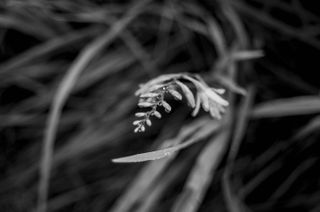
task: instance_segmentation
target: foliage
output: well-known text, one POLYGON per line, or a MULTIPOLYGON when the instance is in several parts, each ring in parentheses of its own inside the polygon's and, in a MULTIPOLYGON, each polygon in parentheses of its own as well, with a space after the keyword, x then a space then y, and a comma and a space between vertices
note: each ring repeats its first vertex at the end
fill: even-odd
POLYGON ((249 0, 157 1, 146 0, 132 1, 85 0, 5 0, 0 2, 0 191, 0 211, 110 211, 114 212, 137 211, 141 212, 174 211, 178 212, 211 211, 319 211, 319 206, 319 104, 319 80, 317 72, 319 49, 319 14, 311 1, 292 0, 270 1, 249 0), (152 124, 144 133, 133 133, 144 129, 152 124), (149 161, 145 163, 122 163, 149 161))

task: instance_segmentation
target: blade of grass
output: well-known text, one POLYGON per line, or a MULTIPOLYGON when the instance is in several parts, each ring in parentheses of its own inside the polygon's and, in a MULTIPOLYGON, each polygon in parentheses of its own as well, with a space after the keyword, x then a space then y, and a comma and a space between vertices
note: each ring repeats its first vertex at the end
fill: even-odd
POLYGON ((37 212, 43 212, 47 211, 47 203, 49 184, 50 175, 54 142, 56 135, 57 128, 62 109, 72 89, 83 69, 87 66, 91 59, 101 51, 104 47, 112 42, 118 35, 141 11, 141 7, 145 5, 149 1, 145 0, 134 5, 123 18, 118 21, 104 34, 96 39, 91 43, 84 48, 78 57, 71 66, 63 80, 55 96, 49 116, 44 140, 43 145, 42 156, 40 170, 40 181, 38 191, 38 195, 37 212))
POLYGON ((254 90, 252 87, 248 89, 248 95, 244 97, 240 105, 240 109, 239 110, 234 132, 232 136, 232 141, 227 160, 228 163, 227 166, 223 172, 222 182, 223 196, 226 202, 227 207, 229 211, 234 212, 246 211, 246 207, 245 205, 236 193, 235 189, 232 188, 231 177, 231 172, 235 163, 236 157, 238 153, 240 146, 242 140, 245 134, 246 129, 248 125, 249 119, 249 114, 251 110, 251 107, 253 103, 254 95, 254 90))
POLYGON ((318 96, 299 96, 301 97, 296 97, 281 99, 273 100, 266 102, 260 104, 255 107, 252 112, 252 118, 271 118, 288 116, 303 115, 309 114, 318 113, 320 112, 320 97, 318 96))
POLYGON ((320 116, 316 116, 316 117, 312 119, 304 126, 294 135, 293 139, 295 139, 295 140, 303 138, 311 134, 311 133, 319 131, 320 127, 320 116))
POLYGON ((154 72, 159 72, 157 69, 156 64, 151 59, 151 58, 148 53, 144 48, 137 40, 129 31, 125 31, 121 36, 123 40, 125 43, 135 56, 141 63, 144 68, 147 72, 147 73, 154 72))
POLYGON ((159 29, 157 34, 157 38, 154 49, 152 55, 154 55, 156 58, 158 54, 162 52, 162 49, 167 49, 169 44, 170 38, 170 32, 173 28, 173 16, 172 18, 173 9, 169 2, 168 5, 166 3, 161 9, 161 13, 159 14, 160 18, 159 29), (168 18, 165 17, 170 17, 168 18))
POLYGON ((246 90, 238 85, 233 81, 229 78, 225 77, 221 75, 217 75, 219 76, 216 76, 216 78, 219 82, 220 83, 229 90, 235 93, 242 95, 246 95, 246 90))
POLYGON ((281 22, 281 21, 274 18, 270 15, 266 13, 262 13, 257 9, 252 6, 249 5, 239 1, 230 1, 230 2, 235 9, 241 13, 242 13, 254 20, 260 24, 271 27, 276 30, 282 33, 297 39, 307 44, 316 48, 320 49, 320 44, 316 37, 313 37, 305 33, 304 30, 301 30, 297 28, 281 22))
POLYGON ((239 192, 239 196, 243 197, 244 198, 248 195, 263 182, 268 178, 274 173, 281 168, 283 164, 278 161, 274 161, 274 162, 270 164, 261 171, 259 171, 259 173, 251 179, 250 178, 249 182, 240 188, 239 192))
POLYGON ((288 177, 276 190, 271 196, 270 199, 276 200, 277 199, 278 199, 285 194, 289 190, 292 185, 297 179, 299 177, 318 160, 314 158, 312 158, 302 162, 288 177))
POLYGON ((221 4, 222 11, 225 16, 229 21, 231 24, 232 28, 235 32, 239 47, 241 50, 247 48, 249 43, 249 36, 248 36, 243 23, 242 22, 238 12, 236 11, 231 3, 233 2, 231 1, 227 1, 219 0, 219 1, 221 4))
POLYGON ((170 156, 174 153, 179 151, 197 142, 201 139, 207 136, 211 133, 218 129, 220 126, 216 123, 213 122, 210 127, 206 127, 201 129, 197 132, 189 139, 183 143, 176 145, 172 147, 149 152, 145 153, 138 154, 114 159, 112 161, 116 163, 128 163, 143 162, 152 160, 156 160, 164 158, 168 156, 170 156))
MULTIPOLYGON (((155 181, 175 157, 175 154, 170 157, 164 160, 153 161, 144 167, 143 169, 131 184, 131 185, 124 194, 124 195, 119 198, 110 211, 113 212, 124 212, 129 211, 132 206, 138 201, 147 190, 155 181)), ((206 124, 207 120, 203 120, 196 121, 182 128, 177 136, 173 139, 169 139, 163 143, 162 147, 166 147, 169 145, 177 145, 197 131, 202 125, 206 124)))
POLYGON ((26 51, 4 63, 1 64, 0 69, 0 74, 2 75, 10 73, 14 70, 24 66, 28 63, 34 60, 42 57, 54 52, 65 48, 70 45, 72 45, 76 43, 86 39, 96 34, 102 30, 96 27, 91 27, 83 30, 68 33, 68 34, 57 37, 45 42, 26 51))
POLYGON ((145 198, 144 197, 140 207, 135 210, 138 212, 145 212, 154 211, 155 204, 156 204, 164 193, 169 186, 173 184, 176 179, 183 170, 186 169, 189 164, 188 161, 179 163, 175 164, 172 168, 167 171, 164 176, 159 179, 155 184, 154 186, 150 187, 145 198))
MULTIPOLYGON (((100 80, 112 74, 118 73, 120 71, 133 64, 136 60, 129 54, 125 53, 125 51, 119 50, 119 52, 114 52, 102 58, 103 62, 98 65, 92 66, 88 66, 84 72, 82 76, 80 76, 77 83, 71 92, 73 93, 81 91, 93 85, 100 80)), ((34 96, 22 102, 16 106, 15 111, 24 112, 29 110, 33 110, 41 108, 46 108, 49 104, 54 95, 54 91, 49 89, 34 96)), ((54 82, 50 87, 57 87, 58 82, 54 82)), ((138 72, 137 77, 141 76, 138 72)))
POLYGON ((279 79, 281 80, 288 85, 292 86, 293 89, 301 90, 303 92, 307 94, 317 94, 319 89, 315 86, 303 80, 301 77, 294 73, 294 70, 289 69, 287 68, 283 68, 271 61, 267 59, 267 56, 264 60, 260 60, 259 63, 260 64, 267 70, 271 72, 275 76, 279 79))
POLYGON ((249 120, 249 116, 253 103, 255 92, 253 87, 249 87, 247 95, 242 99, 242 101, 240 104, 240 108, 237 115, 235 129, 232 137, 232 141, 228 157, 228 161, 232 163, 235 161, 238 152, 241 144, 241 141, 243 138, 247 129, 249 120))
POLYGON ((231 57, 233 60, 237 61, 250 60, 260 58, 264 56, 264 54, 262 50, 241 50, 243 51, 238 51, 232 52, 231 57))
MULTIPOLYGON (((131 54, 124 51, 120 51, 120 47, 118 54, 113 52, 100 60, 104 60, 104 63, 101 63, 101 66, 98 65, 94 66, 89 65, 83 75, 79 79, 73 90, 73 92, 81 91, 100 79, 98 75, 106 77, 110 73, 116 73, 121 70, 134 63, 135 61, 131 54), (123 59, 120 63, 116 61, 121 58, 123 59), (118 56, 119 58, 117 59, 116 56, 118 56), (104 69, 104 67, 109 69, 104 69)), ((28 110, 34 109, 45 108, 49 104, 54 94, 50 88, 48 90, 39 95, 28 99, 20 104, 16 106, 15 110, 22 112, 28 110)), ((179 40, 174 41, 174 45, 171 45, 168 54, 166 51, 162 51, 161 55, 156 59, 156 64, 160 64, 167 60, 175 54, 176 48, 179 48, 180 43, 179 44, 179 40)), ((178 66, 168 67, 168 72, 173 71, 171 70, 177 71, 181 69, 183 71, 187 71, 190 66, 179 68, 178 66)), ((140 72, 136 72, 136 75, 140 74, 140 72)), ((56 86, 55 84, 51 86, 56 86)))
POLYGON ((179 212, 193 212, 197 211, 202 202, 207 190, 214 175, 215 170, 221 161, 226 149, 228 143, 226 139, 227 139, 227 131, 221 131, 218 135, 213 137, 210 141, 208 145, 206 145, 198 157, 196 162, 189 176, 182 192, 179 196, 174 205, 172 211, 179 212))
POLYGON ((274 145, 273 145, 262 154, 258 156, 258 157, 254 159, 253 163, 255 167, 262 167, 275 158, 280 153, 286 149, 289 145, 288 143, 280 142, 274 145))
POLYGON ((30 20, 30 17, 26 17, 24 13, 24 17, 16 17, 18 16, 13 14, 5 15, 0 14, 0 26, 2 25, 4 28, 9 29, 13 29, 24 33, 34 37, 41 40, 45 40, 50 39, 54 37, 54 35, 50 33, 47 29, 39 24, 42 22, 36 23, 34 23, 33 20, 30 20))
POLYGON ((232 188, 229 177, 230 175, 230 169, 226 168, 223 175, 223 179, 222 183, 223 193, 226 203, 226 205, 228 209, 228 211, 233 212, 244 212, 249 211, 249 209, 243 202, 236 193, 236 191, 232 188))
POLYGON ((227 47, 225 37, 223 32, 221 28, 215 19, 211 18, 208 21, 208 27, 209 35, 212 41, 216 47, 216 50, 219 56, 219 57, 223 57, 226 53, 227 51, 227 47))

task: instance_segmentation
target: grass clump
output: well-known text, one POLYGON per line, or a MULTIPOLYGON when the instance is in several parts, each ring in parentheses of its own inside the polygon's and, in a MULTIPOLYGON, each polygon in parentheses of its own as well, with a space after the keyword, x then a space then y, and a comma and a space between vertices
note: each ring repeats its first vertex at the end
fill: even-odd
POLYGON ((319 16, 312 3, 298 0, 284 1, 231 0, 199 1, 153 1, 149 0, 127 1, 77 0, 73 1, 8 0, 0 2, 0 211, 110 211, 114 212, 137 211, 141 212, 174 211, 178 212, 213 211, 319 211, 319 154, 319 84, 316 70, 318 60, 305 55, 319 55, 319 16), (134 132, 145 131, 142 135, 134 132))

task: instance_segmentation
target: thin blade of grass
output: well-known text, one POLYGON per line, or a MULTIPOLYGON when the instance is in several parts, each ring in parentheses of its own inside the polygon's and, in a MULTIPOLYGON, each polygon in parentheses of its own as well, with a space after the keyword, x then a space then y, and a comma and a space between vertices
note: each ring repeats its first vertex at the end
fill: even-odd
POLYGON ((208 26, 209 36, 216 47, 216 49, 221 58, 222 57, 226 54, 227 50, 227 47, 225 37, 223 32, 217 21, 211 18, 211 19, 208 20, 208 26))
POLYGON ((185 96, 187 100, 189 105, 193 108, 195 107, 195 99, 193 94, 191 90, 183 83, 177 80, 176 82, 177 84, 181 89, 185 96))
POLYGON ((233 134, 232 141, 230 149, 228 158, 229 162, 233 163, 235 160, 241 144, 241 141, 244 137, 249 120, 249 116, 253 103, 255 92, 253 87, 248 88, 248 94, 243 98, 241 103, 240 106, 234 132, 233 134))
MULTIPOLYGON (((111 53, 100 59, 101 62, 97 65, 93 67, 89 66, 83 74, 79 79, 79 82, 75 85, 74 92, 78 92, 83 90, 93 85, 98 81, 105 78, 110 75, 118 73, 131 65, 136 61, 134 57, 133 57, 128 53, 127 53, 125 49, 119 49, 118 51, 111 53)), ((138 73, 137 76, 141 76, 138 73)))
POLYGON ((219 0, 221 4, 222 11, 227 19, 228 19, 234 31, 237 36, 238 44, 240 48, 247 48, 249 43, 249 37, 243 23, 242 22, 238 12, 234 9, 233 5, 231 5, 232 2, 227 1, 219 0))
MULTIPOLYGON (((159 176, 175 157, 173 154, 172 156, 162 160, 153 161, 144 167, 142 171, 138 175, 124 194, 124 195, 120 197, 110 211, 115 212, 124 212, 129 211, 132 206, 140 199, 147 190, 155 181, 159 176)), ((187 138, 187 137, 191 135, 202 126, 208 122, 202 119, 203 120, 196 121, 191 124, 184 127, 183 126, 176 138, 170 139, 164 142, 162 147, 166 147, 168 145, 177 145, 187 138)))
POLYGON ((316 132, 320 130, 320 116, 316 116, 316 117, 312 119, 301 129, 294 135, 293 139, 300 139, 305 137, 314 132, 316 132))
POLYGON ((162 49, 167 49, 169 44, 170 38, 170 31, 172 30, 173 26, 172 7, 169 5, 164 5, 161 9, 160 20, 159 27, 159 31, 157 34, 157 39, 152 55, 154 55, 156 58, 158 54, 162 52, 162 49), (168 18, 165 17, 170 17, 168 18))
MULTIPOLYGON (((67 140, 65 145, 56 150, 52 160, 52 166, 56 167, 57 166, 64 162, 72 159, 92 152, 102 147, 103 146, 114 145, 113 141, 119 143, 133 130, 127 126, 128 120, 123 120, 122 122, 118 121, 114 128, 110 128, 109 133, 105 134, 105 129, 97 128, 82 129, 73 136, 68 140, 67 140)), ((40 164, 35 162, 30 165, 19 171, 19 175, 15 174, 11 175, 5 180, 0 184, 1 188, 5 191, 5 190, 15 186, 23 185, 33 178, 38 170, 40 164)))
POLYGON ((230 175, 230 169, 228 168, 226 168, 223 175, 222 182, 223 193, 226 203, 226 205, 228 209, 228 211, 233 212, 245 212, 250 210, 247 207, 239 197, 236 193, 234 189, 232 188, 229 177, 230 175))
POLYGON ((141 63, 145 70, 150 73, 151 72, 158 72, 157 69, 156 65, 151 59, 151 58, 148 53, 143 47, 137 40, 129 31, 125 31, 121 36, 123 40, 135 56, 141 63))
POLYGON ((320 49, 320 44, 317 38, 315 37, 309 36, 302 31, 298 28, 291 26, 282 21, 275 18, 270 14, 266 13, 261 13, 261 11, 255 8, 254 7, 239 1, 230 1, 230 2, 235 9, 241 13, 246 14, 244 15, 248 16, 260 24, 261 24, 265 26, 269 26, 282 33, 293 38, 295 38, 303 42, 316 48, 320 49))
POLYGON ((238 117, 236 117, 236 122, 235 129, 233 134, 232 139, 230 150, 228 156, 228 163, 223 173, 222 182, 223 196, 226 202, 227 207, 231 212, 235 212, 246 211, 246 207, 236 194, 231 182, 230 175, 234 165, 240 146, 242 140, 245 134, 249 119, 249 114, 251 110, 251 107, 253 103, 254 95, 254 90, 252 87, 248 89, 248 94, 242 100, 238 114, 238 117))
POLYGON ((161 159, 165 157, 169 156, 176 152, 181 150, 189 146, 198 141, 202 138, 215 131, 219 126, 218 124, 213 122, 210 127, 206 127, 202 129, 201 129, 197 132, 189 139, 183 143, 181 144, 176 145, 172 147, 154 151, 149 152, 145 153, 137 154, 125 157, 117 158, 112 160, 113 162, 118 163, 129 163, 142 162, 161 159))
POLYGON ((237 51, 231 54, 233 55, 231 56, 233 60, 237 61, 248 60, 260 58, 264 56, 264 55, 263 51, 259 50, 249 50, 245 51, 237 51))
POLYGON ((281 168, 282 164, 277 161, 275 161, 266 167, 255 176, 246 184, 240 188, 239 192, 239 196, 241 196, 245 198, 248 195, 263 182, 267 179, 274 173, 281 168))
POLYGON ((277 156, 280 152, 285 150, 290 145, 287 143, 278 143, 272 146, 264 152, 258 156, 258 157, 254 159, 253 163, 255 167, 262 167, 272 160, 273 158, 277 157, 277 156))
POLYGON ((34 47, 26 51, 4 63, 1 64, 0 69, 0 75, 6 74, 10 72, 12 75, 12 70, 21 67, 34 60, 45 56, 51 53, 65 48, 70 45, 74 44, 90 37, 98 33, 102 29, 95 27, 92 27, 82 30, 74 32, 70 32, 69 34, 64 35, 49 40, 44 43, 34 47))
POLYGON ((197 211, 203 199, 212 179, 214 175, 214 172, 222 158, 225 152, 226 147, 228 143, 226 139, 227 139, 227 131, 222 131, 216 136, 211 139, 209 144, 204 147, 204 148, 198 157, 196 162, 189 176, 182 192, 176 201, 172 211, 177 212, 193 212, 197 211))
POLYGON ((161 159, 168 156, 172 155, 175 152, 180 150, 179 146, 177 146, 169 148, 153 151, 145 153, 137 154, 125 157, 117 158, 112 160, 112 162, 117 163, 130 163, 143 162, 161 159))
POLYGON ((27 20, 31 18, 25 17, 17 17, 17 15, 4 15, 0 14, 0 27, 1 25, 8 29, 13 29, 35 37, 41 40, 45 40, 50 39, 54 37, 54 35, 49 32, 47 31, 49 30, 38 24, 42 22, 37 23, 33 23, 33 20, 27 20))
POLYGON ((134 5, 123 18, 118 21, 104 34, 96 39, 86 47, 83 50, 78 57, 71 66, 63 80, 55 96, 49 116, 44 140, 43 145, 42 156, 40 170, 40 182, 39 184, 37 210, 39 212, 45 212, 47 209, 47 203, 49 183, 52 162, 52 158, 54 143, 55 138, 58 124, 61 114, 62 109, 72 89, 83 69, 87 66, 91 59, 101 51, 106 45, 110 44, 127 25, 141 12, 141 7, 145 5, 149 1, 145 0, 134 5))
POLYGON ((219 82, 220 83, 225 87, 231 91, 238 94, 245 96, 247 93, 247 91, 243 88, 241 87, 235 82, 229 78, 225 77, 221 75, 220 75, 216 77, 219 82))
POLYGON ((135 211, 140 212, 147 212, 155 210, 153 208, 162 195, 164 195, 165 190, 170 186, 177 177, 188 165, 189 164, 185 162, 183 163, 178 163, 169 170, 166 173, 163 177, 156 182, 156 185, 152 186, 147 192, 148 192, 148 194, 143 200, 140 207, 135 211))
POLYGON ((296 97, 281 99, 274 100, 262 103, 258 105, 253 109, 252 114, 252 118, 271 118, 289 116, 304 115, 318 113, 320 112, 320 96, 299 96, 301 97, 296 97))
POLYGON ((316 86, 312 85, 308 82, 307 82, 298 75, 294 73, 294 70, 283 68, 273 63, 272 61, 268 60, 260 60, 259 63, 269 71, 275 75, 280 80, 288 85, 289 85, 294 89, 296 89, 308 94, 316 94, 320 91, 319 90, 316 86))
POLYGON ((290 189, 292 185, 297 179, 299 177, 318 160, 316 158, 311 158, 301 163, 288 177, 276 190, 271 196, 270 199, 274 199, 274 200, 278 199, 286 193, 290 189))

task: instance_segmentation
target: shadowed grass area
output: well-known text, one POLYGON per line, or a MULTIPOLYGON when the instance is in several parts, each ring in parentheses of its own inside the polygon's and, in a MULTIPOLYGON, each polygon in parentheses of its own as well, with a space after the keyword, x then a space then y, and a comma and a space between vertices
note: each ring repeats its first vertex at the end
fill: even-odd
POLYGON ((316 71, 318 66, 320 18, 311 5, 298 0, 284 1, 233 0, 197 1, 156 1, 150 0, 128 1, 78 0, 4 0, 0 4, 0 211, 38 211, 77 211, 148 212, 165 211, 186 212, 205 211, 317 211, 319 207, 319 122, 320 104, 319 91, 320 87, 316 71), (144 83, 162 76, 183 76, 193 76, 196 83, 226 90, 226 94, 220 94, 230 103, 220 119, 213 119, 205 112, 207 103, 203 101, 197 116, 192 116, 193 108, 198 101, 194 100, 200 92, 187 78, 171 79, 182 89, 170 90, 181 101, 177 101, 171 96, 164 96, 172 112, 159 111, 162 115, 160 119, 152 119, 152 125, 143 133, 134 133, 134 114, 140 111, 135 93, 144 83), (135 155, 122 161, 155 160, 150 162, 124 164, 112 163, 112 159, 128 156, 135 155), (175 91, 185 92, 181 97, 175 91))

